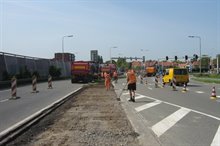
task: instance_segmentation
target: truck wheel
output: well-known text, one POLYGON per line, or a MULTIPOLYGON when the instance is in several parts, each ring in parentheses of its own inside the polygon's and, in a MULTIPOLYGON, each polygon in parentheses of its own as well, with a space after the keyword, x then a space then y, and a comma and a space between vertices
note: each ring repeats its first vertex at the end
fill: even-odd
POLYGON ((84 78, 83 82, 86 83, 88 83, 88 78, 84 78))

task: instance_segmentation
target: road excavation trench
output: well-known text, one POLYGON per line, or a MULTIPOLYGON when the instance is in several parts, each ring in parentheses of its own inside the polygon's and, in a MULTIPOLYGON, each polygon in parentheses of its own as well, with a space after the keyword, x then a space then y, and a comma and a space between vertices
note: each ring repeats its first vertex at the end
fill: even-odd
POLYGON ((134 132, 134 131, 119 101, 116 100, 116 95, 114 90, 106 91, 103 85, 96 85, 89 87, 79 94, 72 98, 64 104, 49 115, 44 118, 39 122, 13 141, 7 145, 11 146, 14 145, 22 146, 20 145, 31 146, 100 146, 104 145, 111 146, 124 146, 122 145, 138 146, 139 142, 137 138, 138 134, 134 132))

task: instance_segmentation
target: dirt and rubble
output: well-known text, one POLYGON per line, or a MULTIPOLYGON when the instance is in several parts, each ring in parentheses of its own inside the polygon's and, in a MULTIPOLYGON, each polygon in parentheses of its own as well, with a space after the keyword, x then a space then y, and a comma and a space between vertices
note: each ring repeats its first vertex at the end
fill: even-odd
POLYGON ((103 85, 95 85, 86 89, 81 93, 72 98, 67 102, 63 105, 47 116, 12 142, 7 145, 10 146, 14 145, 37 146, 103 146, 101 145, 110 146, 139 146, 138 135, 133 129, 119 101, 117 101, 116 96, 114 90, 106 91, 103 85))

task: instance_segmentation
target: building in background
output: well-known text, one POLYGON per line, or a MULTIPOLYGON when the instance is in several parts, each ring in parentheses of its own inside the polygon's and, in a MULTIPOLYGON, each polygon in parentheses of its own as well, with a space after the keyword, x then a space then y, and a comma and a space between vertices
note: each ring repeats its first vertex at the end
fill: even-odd
POLYGON ((55 58, 53 59, 60 61, 62 61, 62 54, 64 56, 64 60, 65 62, 70 61, 75 61, 75 54, 67 53, 55 53, 55 58))
POLYGON ((91 61, 98 62, 98 50, 91 50, 90 54, 91 58, 91 61))

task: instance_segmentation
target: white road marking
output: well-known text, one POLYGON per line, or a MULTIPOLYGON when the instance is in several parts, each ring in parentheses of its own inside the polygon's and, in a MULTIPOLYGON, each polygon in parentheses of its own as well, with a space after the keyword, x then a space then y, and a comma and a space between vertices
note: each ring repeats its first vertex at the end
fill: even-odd
MULTIPOLYGON (((191 109, 190 108, 191 111, 196 113, 204 115, 208 117, 210 117, 219 121, 220 121, 220 118, 212 115, 208 114, 198 111, 191 109)), ((165 101, 159 100, 155 98, 147 96, 145 97, 152 100, 156 100, 157 102, 157 100, 169 105, 176 106, 174 107, 185 108, 179 105, 170 103, 165 101)), ((137 93, 136 93, 136 95, 142 95, 137 93)))
POLYGON ((149 90, 154 90, 152 88, 148 87, 149 90))
POLYGON ((217 96, 217 98, 220 98, 220 96, 217 96))
POLYGON ((220 144, 220 124, 213 140, 211 144, 211 146, 219 146, 220 144))
POLYGON ((0 102, 5 102, 9 100, 7 99, 3 99, 5 100, 1 100, 0 102))
POLYGON ((0 92, 4 92, 9 91, 12 89, 9 89, 5 90, 1 90, 0 92))
POLYGON ((123 95, 128 95, 130 93, 127 92, 125 93, 121 94, 123 95))
POLYGON ((186 115, 192 110, 186 108, 182 108, 180 109, 164 119, 159 122, 153 126, 152 125, 152 129, 157 136, 159 137, 174 125, 186 115))
POLYGON ((202 91, 196 91, 194 92, 201 94, 205 92, 202 91))
POLYGON ((145 98, 147 96, 141 95, 137 96, 134 98, 137 99, 145 98))
POLYGON ((152 107, 157 105, 161 103, 161 101, 155 101, 150 103, 149 103, 138 107, 134 109, 137 111, 138 112, 139 112, 152 107))

